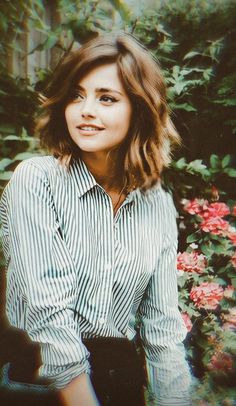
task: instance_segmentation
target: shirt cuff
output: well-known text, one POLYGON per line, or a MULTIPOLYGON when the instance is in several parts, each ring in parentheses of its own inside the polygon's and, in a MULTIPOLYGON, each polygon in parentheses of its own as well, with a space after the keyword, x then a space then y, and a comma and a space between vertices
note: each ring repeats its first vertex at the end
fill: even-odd
POLYGON ((158 398, 157 400, 156 398, 156 403, 154 403, 154 405, 161 406, 191 406, 192 404, 192 403, 190 398, 186 399, 178 398, 169 398, 161 399, 163 398, 158 398))
POLYGON ((62 389, 69 384, 72 380, 73 379, 83 373, 87 373, 90 374, 91 369, 88 361, 84 361, 86 362, 82 364, 78 363, 75 363, 64 366, 58 367, 52 367, 43 365, 40 369, 39 372, 40 376, 46 377, 50 377, 51 384, 49 384, 49 387, 55 389, 62 389))
POLYGON ((150 360, 146 357, 146 364, 148 379, 152 392, 157 402, 158 406, 170 406, 172 405, 187 406, 191 405, 190 394, 191 390, 192 380, 188 364, 184 357, 183 353, 181 358, 182 349, 178 345, 179 353, 177 356, 175 351, 163 351, 163 354, 160 354, 159 360, 156 362, 150 360))

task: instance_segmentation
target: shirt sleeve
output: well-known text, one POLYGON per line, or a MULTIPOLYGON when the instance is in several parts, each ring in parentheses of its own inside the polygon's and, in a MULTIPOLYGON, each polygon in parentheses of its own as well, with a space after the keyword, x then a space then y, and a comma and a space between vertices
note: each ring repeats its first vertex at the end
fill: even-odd
POLYGON ((166 223, 164 227, 164 239, 162 251, 155 271, 149 283, 139 309, 139 314, 141 322, 140 333, 146 356, 146 365, 149 384, 157 402, 158 406, 168 406, 173 405, 186 406, 191 404, 189 392, 191 378, 188 365, 185 359, 185 350, 182 342, 186 335, 186 329, 178 309, 177 275, 176 268, 177 234, 176 217, 176 212, 170 195, 164 208, 166 220, 163 219, 166 223))
MULTIPOLYGON (((52 385, 58 388, 64 387, 73 378, 83 372, 89 372, 88 352, 82 343, 78 329, 74 321, 74 304, 76 300, 76 271, 69 251, 62 237, 50 187, 44 170, 27 161, 18 166, 4 193, 3 199, 5 203, 4 214, 2 209, 3 236, 6 259, 9 264, 8 271, 8 288, 13 292, 17 283, 17 289, 25 303, 24 318, 24 328, 32 340, 40 343, 42 363, 39 374, 52 380, 52 385)), ((23 328, 19 324, 15 327, 23 328)))

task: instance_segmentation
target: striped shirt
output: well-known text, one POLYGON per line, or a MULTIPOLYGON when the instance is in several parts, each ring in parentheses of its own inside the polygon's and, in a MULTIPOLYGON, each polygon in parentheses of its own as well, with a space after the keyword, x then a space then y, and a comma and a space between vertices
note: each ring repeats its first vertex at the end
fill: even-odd
POLYGON ((83 162, 74 160, 70 168, 66 168, 51 156, 33 158, 22 162, 15 171, 2 196, 1 207, 3 246, 8 269, 7 276, 7 315, 11 325, 25 330, 33 341, 40 342, 42 362, 39 375, 53 379, 55 387, 62 388, 81 372, 89 372, 89 354, 82 342, 82 338, 93 337, 126 337, 131 341, 136 335, 137 323, 146 356, 146 364, 150 386, 162 405, 187 405, 190 376, 182 342, 187 334, 179 311, 176 276, 176 258, 177 238, 176 213, 171 196, 158 185, 144 193, 137 189, 130 192, 114 216, 111 198, 96 181, 83 162))

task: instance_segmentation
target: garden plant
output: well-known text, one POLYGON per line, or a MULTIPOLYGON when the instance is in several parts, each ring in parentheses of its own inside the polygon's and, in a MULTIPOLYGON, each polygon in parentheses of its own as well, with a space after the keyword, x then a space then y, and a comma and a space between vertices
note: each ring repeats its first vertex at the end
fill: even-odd
MULTIPOLYGON (((34 135, 34 116, 39 104, 38 93, 43 91, 55 66, 70 50, 99 33, 123 30, 132 33, 148 47, 161 64, 168 87, 168 98, 174 122, 183 140, 182 145, 175 154, 173 162, 163 175, 163 185, 173 193, 178 213, 179 239, 179 250, 177 260, 177 269, 179 292, 179 306, 188 331, 186 342, 187 353, 194 377, 193 400, 194 405, 236 405, 235 379, 236 371, 236 297, 235 293, 236 279, 236 141, 236 92, 236 5, 233 0, 157 1, 135 3, 131 1, 107 0, 96 1, 88 0, 58 0, 54 2, 37 0, 15 0, 2 3, 0 12, 1 52, 0 131, 0 184, 2 190, 18 163, 34 155, 43 153, 34 135), (8 70, 6 62, 9 54, 22 51, 20 45, 22 36, 33 30, 41 33, 42 41, 31 53, 53 51, 54 57, 47 69, 36 68, 36 79, 16 76, 8 70), (44 22, 45 9, 52 7, 59 17, 57 23, 44 22)), ((5 273, 2 258, 1 293, 3 299, 5 273)), ((4 321, 4 298, 0 317, 4 321)), ((147 394, 151 404, 151 395, 147 394)))

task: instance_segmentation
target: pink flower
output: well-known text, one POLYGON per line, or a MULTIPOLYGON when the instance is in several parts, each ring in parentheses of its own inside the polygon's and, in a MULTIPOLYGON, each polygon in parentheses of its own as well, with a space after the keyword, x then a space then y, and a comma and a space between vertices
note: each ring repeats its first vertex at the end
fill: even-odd
POLYGON ((178 253, 177 258, 177 269, 180 271, 196 273, 201 274, 206 267, 206 258, 203 254, 199 254, 195 252, 187 253, 189 252, 185 252, 181 253, 178 253))
POLYGON ((184 206, 183 209, 190 214, 195 215, 200 215, 201 217, 202 212, 208 208, 208 204, 209 204, 207 200, 195 198, 196 199, 194 199, 190 201, 188 200, 184 202, 184 206))
POLYGON ((233 296, 234 290, 235 290, 233 286, 231 285, 229 285, 225 288, 224 293, 224 297, 228 298, 232 298, 233 296))
POLYGON ((231 258, 231 262, 236 269, 236 253, 234 253, 234 254, 231 258))
POLYGON ((232 356, 226 352, 220 351, 213 355, 209 364, 208 363, 208 368, 210 371, 215 370, 219 370, 226 373, 231 372, 233 367, 233 363, 232 356))
POLYGON ((222 314, 221 317, 224 322, 223 326, 222 326, 224 330, 236 332, 236 307, 233 307, 229 309, 227 314, 222 314))
POLYGON ((189 315, 187 314, 189 313, 183 312, 182 311, 181 315, 186 327, 188 332, 190 332, 192 328, 192 323, 189 315))
POLYGON ((222 326, 222 327, 225 331, 234 332, 236 333, 236 322, 232 323, 228 322, 225 322, 222 326))
POLYGON ((229 228, 229 224, 228 221, 221 219, 223 218, 217 217, 208 217, 210 218, 206 218, 200 225, 200 228, 205 232, 209 232, 216 235, 225 235, 229 228))
POLYGON ((211 282, 204 282, 199 285, 200 286, 192 287, 190 294, 190 297, 198 308, 204 308, 208 310, 212 310, 216 309, 218 305, 220 300, 222 299, 224 295, 224 291, 222 287, 217 283, 211 282))
POLYGON ((227 236, 235 246, 236 244, 236 232, 229 232, 228 231, 227 236))
POLYGON ((236 216, 236 207, 235 205, 232 209, 232 215, 235 216, 236 216))
POLYGON ((202 214, 202 215, 205 219, 210 218, 221 218, 229 214, 230 213, 230 209, 229 208, 225 203, 219 202, 214 202, 216 203, 211 203, 208 207, 202 214))

